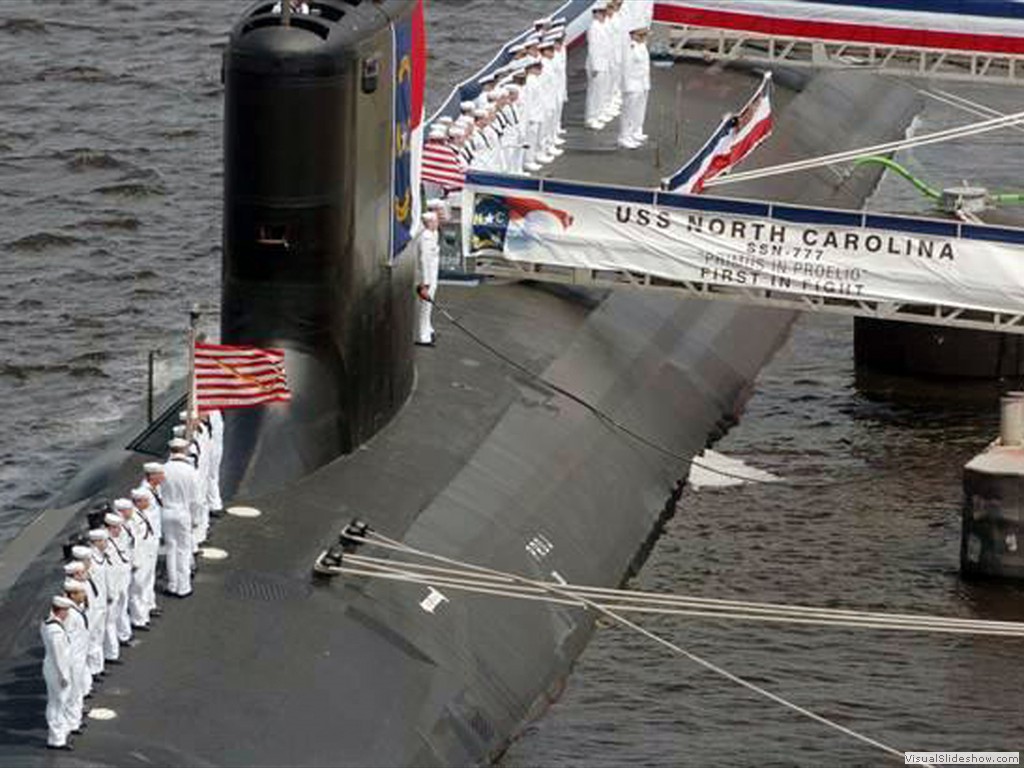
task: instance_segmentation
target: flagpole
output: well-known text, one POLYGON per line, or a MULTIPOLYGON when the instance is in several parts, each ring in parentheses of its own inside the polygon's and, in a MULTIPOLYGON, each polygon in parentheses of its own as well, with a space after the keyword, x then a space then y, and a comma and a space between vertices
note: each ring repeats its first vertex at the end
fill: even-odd
POLYGON ((185 439, 191 441, 193 434, 193 417, 196 412, 196 382, 195 349, 198 322, 200 313, 198 304, 193 304, 189 314, 190 319, 188 333, 188 370, 187 417, 185 439))

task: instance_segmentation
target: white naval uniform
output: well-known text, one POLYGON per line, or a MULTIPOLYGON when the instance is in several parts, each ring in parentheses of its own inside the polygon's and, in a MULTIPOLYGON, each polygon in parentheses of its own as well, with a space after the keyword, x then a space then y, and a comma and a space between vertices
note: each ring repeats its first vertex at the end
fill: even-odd
POLYGON ((538 155, 542 153, 541 138, 541 132, 544 104, 544 97, 541 77, 536 75, 529 75, 524 86, 522 100, 525 106, 523 116, 526 124, 525 151, 524 165, 529 166, 538 162, 538 155))
POLYGON ((219 410, 212 410, 207 413, 210 423, 209 427, 210 431, 208 449, 209 453, 207 474, 206 495, 208 510, 223 510, 223 504, 220 489, 220 467, 223 455, 224 425, 223 416, 219 410))
POLYGON ((477 132, 485 137, 489 145, 488 158, 488 170, 495 172, 504 172, 503 160, 501 148, 502 140, 501 133, 492 123, 477 132))
POLYGON ((107 661, 119 659, 120 641, 127 641, 131 636, 131 630, 128 618, 128 592, 130 584, 132 561, 131 545, 128 534, 122 526, 121 535, 115 539, 112 535, 108 542, 107 552, 110 563, 107 569, 108 603, 104 642, 104 656, 107 661))
POLYGON ((511 150, 510 157, 510 173, 522 174, 525 155, 526 125, 521 100, 517 100, 516 103, 508 105, 512 118, 513 123, 510 141, 511 150))
POLYGON ((83 606, 69 609, 65 624, 70 643, 71 688, 68 697, 66 720, 69 731, 78 730, 82 721, 84 696, 91 690, 91 676, 88 671, 87 662, 90 629, 87 609, 83 606))
POLYGON ((161 486, 161 496, 163 503, 162 529, 167 548, 166 552, 167 568, 167 590, 179 596, 191 593, 191 563, 193 547, 193 526, 198 513, 198 498, 199 490, 197 472, 190 459, 183 454, 174 454, 165 464, 165 479, 161 486))
POLYGON ((515 154, 518 132, 518 126, 512 104, 505 104, 498 112, 503 125, 501 140, 501 150, 503 172, 516 173, 515 154))
MULTIPOLYGON (((424 228, 420 236, 416 262, 416 285, 428 285, 428 294, 433 301, 437 289, 439 266, 439 232, 424 228)), ((420 343, 429 343, 433 340, 434 332, 431 319, 433 304, 424 300, 417 295, 417 316, 415 340, 420 343)))
POLYGON ((556 117, 556 135, 563 132, 562 127, 563 113, 564 107, 568 99, 567 74, 567 56, 565 48, 563 44, 562 50, 556 52, 555 60, 557 64, 555 69, 556 73, 557 100, 556 117))
POLYGON ((90 590, 89 594, 90 606, 90 640, 88 658, 88 665, 91 674, 95 675, 104 671, 104 643, 106 635, 106 618, 109 610, 108 577, 110 560, 108 556, 94 547, 92 560, 89 573, 90 590))
POLYGON ((148 593, 147 609, 151 612, 156 607, 155 592, 155 585, 159 561, 160 547, 164 540, 163 533, 163 512, 162 497, 158 487, 154 488, 147 480, 143 480, 139 488, 147 492, 150 498, 150 505, 146 512, 147 516, 155 531, 157 542, 157 554, 154 562, 153 587, 148 593))
POLYGON ((608 22, 594 19, 591 22, 586 35, 587 47, 586 70, 588 78, 585 111, 585 120, 589 123, 600 119, 606 107, 610 89, 611 65, 608 36, 608 22))
POLYGON ((195 466, 197 473, 198 495, 198 502, 197 515, 193 523, 193 546, 196 550, 199 545, 205 542, 208 536, 210 518, 207 497, 207 484, 209 471, 210 443, 208 432, 204 425, 199 424, 193 432, 193 445, 195 449, 195 466))
POLYGON ((544 99, 542 126, 542 147, 545 153, 550 154, 555 147, 554 141, 557 137, 558 91, 559 85, 557 75, 557 59, 543 57, 542 86, 541 92, 544 99))
POLYGON ((72 729, 67 721, 68 707, 72 686, 71 638, 63 625, 55 616, 51 616, 41 624, 41 635, 44 646, 43 676, 46 683, 47 693, 46 719, 48 726, 47 743, 52 746, 62 746, 66 743, 68 734, 72 729))
POLYGON ((606 105, 604 111, 606 119, 610 119, 619 114, 621 108, 623 65, 625 45, 629 37, 625 27, 623 16, 621 12, 616 12, 608 21, 608 54, 610 58, 610 77, 606 105))
POLYGON ((481 91, 473 101, 474 108, 485 108, 489 105, 488 94, 490 92, 481 87, 481 91))
POLYGON ((151 609, 154 602, 155 575, 159 548, 159 536, 153 521, 154 502, 150 501, 151 506, 145 511, 136 508, 131 519, 132 528, 135 538, 134 558, 128 605, 129 619, 133 625, 145 625, 149 623, 151 609))
POLYGON ((624 99, 620 123, 619 142, 638 142, 642 140, 645 115, 650 85, 650 64, 647 46, 643 43, 632 41, 624 62, 622 84, 624 99))
POLYGON ((629 4, 632 8, 633 18, 641 22, 645 27, 650 28, 653 21, 654 5, 654 0, 630 0, 629 4))
POLYGON ((491 171, 494 167, 494 160, 493 158, 494 148, 492 144, 493 134, 486 135, 483 128, 477 127, 474 131, 469 141, 473 152, 473 157, 470 163, 470 167, 475 170, 491 171))

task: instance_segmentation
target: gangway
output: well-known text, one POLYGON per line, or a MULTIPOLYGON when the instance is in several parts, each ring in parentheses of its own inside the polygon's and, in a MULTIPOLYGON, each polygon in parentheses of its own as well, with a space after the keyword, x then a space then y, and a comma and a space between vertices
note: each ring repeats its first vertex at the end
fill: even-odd
POLYGON ((667 35, 665 51, 674 58, 703 61, 746 62, 768 67, 804 67, 842 69, 868 69, 891 75, 1019 85, 1024 81, 1024 19, 1020 7, 1010 3, 958 4, 954 11, 946 4, 926 0, 882 6, 860 2, 793 2, 789 0, 657 0, 655 18, 667 35))
POLYGON ((1014 54, 955 51, 916 47, 801 38, 781 35, 765 35, 734 30, 683 25, 667 27, 666 53, 677 59, 705 62, 745 62, 761 66, 851 70, 862 69, 895 76, 1010 85, 1021 85, 1024 81, 1024 56, 1014 54))
POLYGON ((551 283, 601 289, 627 288, 673 292, 684 298, 696 298, 784 309, 852 316, 1008 333, 1024 334, 1024 314, 971 310, 939 304, 918 304, 850 299, 842 297, 812 296, 765 288, 738 288, 697 281, 670 280, 628 270, 614 271, 595 269, 562 267, 540 263, 505 259, 494 255, 476 255, 467 262, 469 272, 483 277, 551 283))
POLYGON ((674 194, 661 191, 471 172, 467 178, 462 227, 463 254, 468 272, 493 279, 525 280, 590 288, 663 291, 690 298, 1024 335, 1024 230, 960 221, 814 208, 777 203, 674 194))

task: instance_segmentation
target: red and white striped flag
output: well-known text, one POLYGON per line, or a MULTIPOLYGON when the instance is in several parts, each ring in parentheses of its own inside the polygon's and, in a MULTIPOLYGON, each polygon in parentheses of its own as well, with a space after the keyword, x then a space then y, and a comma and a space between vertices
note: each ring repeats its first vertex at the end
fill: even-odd
POLYGON ((463 160, 456 150, 444 140, 430 139, 424 146, 422 154, 422 162, 421 179, 425 182, 432 182, 441 186, 445 191, 460 190, 465 186, 465 174, 466 168, 463 160))
POLYGON ((217 345, 197 342, 195 346, 196 401, 199 412, 212 410, 249 407, 271 402, 289 401, 291 397, 284 368, 284 351, 279 349, 264 349, 248 346, 217 345))
POLYGON ((696 155, 674 175, 663 182, 663 187, 669 191, 687 194, 700 194, 710 180, 730 170, 752 152, 772 134, 773 120, 770 101, 771 83, 771 73, 767 72, 757 91, 740 111, 725 118, 716 132, 696 155))

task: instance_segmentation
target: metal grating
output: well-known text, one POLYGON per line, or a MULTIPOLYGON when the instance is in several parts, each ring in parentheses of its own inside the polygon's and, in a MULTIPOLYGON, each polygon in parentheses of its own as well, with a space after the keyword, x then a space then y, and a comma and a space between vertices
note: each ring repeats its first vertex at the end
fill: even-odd
POLYGON ((231 596, 243 600, 263 602, 291 601, 309 598, 313 588, 308 582, 274 574, 245 572, 238 572, 231 575, 226 584, 226 590, 231 596))

